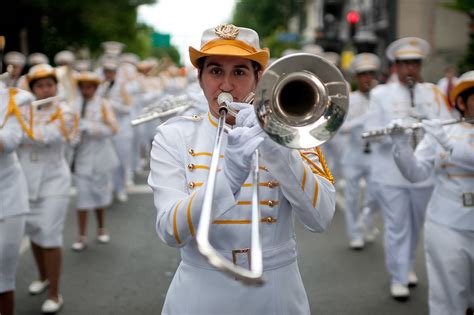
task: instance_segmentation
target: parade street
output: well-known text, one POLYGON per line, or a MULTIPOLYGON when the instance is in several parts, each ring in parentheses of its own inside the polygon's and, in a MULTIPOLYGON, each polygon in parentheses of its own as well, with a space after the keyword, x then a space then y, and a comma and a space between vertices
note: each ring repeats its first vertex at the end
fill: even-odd
MULTIPOLYGON (((61 314, 160 314, 167 290, 179 261, 179 251, 161 242, 155 231, 156 210, 153 205, 152 195, 142 176, 136 186, 132 186, 127 203, 114 203, 106 214, 106 224, 111 236, 111 243, 104 245, 95 241, 96 230, 94 218, 89 218, 89 236, 87 249, 79 253, 69 249, 77 234, 76 211, 70 207, 64 233, 63 269, 60 290, 65 302, 61 314)), ((339 192, 337 213, 328 231, 323 234, 314 234, 307 231, 296 221, 296 231, 299 247, 299 266, 313 314, 427 314, 427 283, 422 241, 418 251, 415 269, 420 279, 419 285, 411 291, 410 299, 405 303, 396 302, 389 294, 389 281, 384 262, 384 254, 381 233, 373 244, 368 244, 363 251, 353 251, 348 248, 344 227, 344 217, 340 207, 342 200, 339 192)), ((29 296, 27 288, 31 281, 38 278, 30 247, 23 241, 22 252, 17 274, 16 311, 18 315, 38 313, 45 296, 29 296)), ((376 217, 378 227, 382 232, 381 217, 379 213, 376 217)))

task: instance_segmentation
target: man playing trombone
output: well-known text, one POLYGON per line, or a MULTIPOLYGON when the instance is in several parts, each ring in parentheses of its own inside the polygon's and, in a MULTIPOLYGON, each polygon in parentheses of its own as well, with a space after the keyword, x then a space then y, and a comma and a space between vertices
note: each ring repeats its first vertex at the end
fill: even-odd
MULTIPOLYGON (((374 185, 374 195, 381 208, 384 219, 384 240, 387 269, 390 275, 390 294, 397 300, 405 301, 409 296, 408 286, 415 286, 418 280, 413 270, 413 266, 420 229, 424 219, 425 208, 432 191, 433 183, 430 177, 419 183, 414 184, 405 179, 396 166, 392 154, 392 140, 388 137, 371 142, 373 153, 371 157, 372 171, 372 178, 374 185)), ((376 129, 386 126, 395 120, 404 125, 413 123, 423 118, 429 119, 438 118, 451 118, 447 105, 441 92, 435 85, 428 83, 422 83, 421 74, 422 62, 429 52, 429 45, 425 40, 413 37, 406 37, 398 40, 389 45, 386 51, 386 55, 395 65, 399 81, 391 83, 380 85, 373 89, 370 96, 368 129, 376 129)), ((412 146, 416 146, 422 135, 413 132, 411 139, 412 146)))
POLYGON ((254 91, 269 57, 268 50, 260 49, 258 34, 252 30, 227 24, 206 30, 203 34, 200 49, 189 48, 191 62, 198 70, 198 78, 209 105, 209 112, 201 116, 177 117, 169 120, 157 129, 151 154, 151 172, 147 181, 153 189, 157 216, 156 229, 160 239, 171 246, 181 248, 181 262, 168 291, 162 314, 309 314, 309 305, 296 260, 297 255, 293 219, 295 215, 311 232, 323 232, 332 220, 335 209, 335 190, 331 181, 332 177, 318 148, 299 151, 280 146, 263 134, 253 110, 248 104, 230 103, 241 110, 236 117, 229 117, 226 121, 227 132, 222 136, 223 155, 218 155, 220 162, 216 173, 214 202, 210 237, 210 241, 222 256, 229 258, 236 265, 246 268, 250 265, 251 182, 249 175, 255 149, 259 148, 261 155, 260 196, 261 218, 260 223, 263 252, 263 286, 247 286, 222 272, 209 263, 198 250, 196 239, 207 182, 219 111, 218 96, 223 92, 230 93, 234 102, 244 102, 247 96, 254 91))

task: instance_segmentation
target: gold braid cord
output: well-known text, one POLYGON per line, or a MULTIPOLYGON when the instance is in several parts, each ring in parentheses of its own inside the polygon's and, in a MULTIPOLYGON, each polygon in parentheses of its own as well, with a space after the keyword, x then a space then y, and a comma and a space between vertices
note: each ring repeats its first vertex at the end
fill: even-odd
POLYGON ((311 169, 311 171, 315 174, 325 178, 331 182, 333 185, 334 183, 334 179, 328 167, 324 157, 320 148, 316 147, 315 149, 302 152, 300 152, 300 154, 304 161, 306 161, 309 165, 311 169), (321 164, 321 167, 319 166, 306 156, 308 154, 312 154, 317 156, 321 164))
POLYGON ((328 167, 323 154, 320 148, 321 147, 316 147, 315 149, 319 158, 320 162, 327 177, 326 177, 333 185, 335 182, 335 181, 331 172, 328 167))

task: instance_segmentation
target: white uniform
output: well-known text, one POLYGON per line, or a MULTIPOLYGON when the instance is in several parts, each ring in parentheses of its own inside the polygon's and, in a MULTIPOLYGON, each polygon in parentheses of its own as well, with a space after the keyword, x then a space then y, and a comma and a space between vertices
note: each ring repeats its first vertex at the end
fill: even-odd
POLYGON ((113 172, 113 182, 115 192, 120 193, 126 191, 126 184, 131 178, 132 148, 133 132, 131 122, 132 99, 126 89, 126 85, 124 81, 116 79, 111 87, 104 84, 100 85, 97 94, 106 98, 110 103, 116 114, 118 123, 118 131, 112 138, 119 162, 119 164, 113 172))
POLYGON ((435 187, 427 208, 425 228, 425 251, 429 284, 429 300, 430 314, 465 314, 466 308, 474 306, 474 182, 474 124, 463 123, 444 127, 453 147, 452 154, 447 153, 432 136, 426 136, 417 148, 414 156, 410 147, 397 148, 394 155, 397 164, 404 175, 413 181, 418 181, 435 173, 435 187), (463 194, 471 200, 470 205, 463 203, 463 194))
POLYGON ((34 243, 42 247, 48 248, 61 247, 63 239, 62 233, 69 200, 69 194, 71 183, 70 170, 64 154, 64 147, 72 128, 74 117, 67 113, 62 112, 69 107, 53 103, 50 107, 34 110, 34 128, 35 140, 24 137, 22 144, 17 152, 27 180, 29 197, 30 211, 27 217, 26 228, 26 233, 34 243))
POLYGON ((22 129, 17 119, 11 116, 7 117, 7 111, 10 99, 9 90, 5 89, 0 89, 0 142, 4 148, 0 152, 0 263, 0 293, 15 290, 15 277, 19 256, 19 249, 24 230, 25 222, 25 215, 29 211, 28 200, 28 192, 24 175, 14 150, 17 148, 21 141, 22 133, 22 129))
MULTIPOLYGON (((408 275, 413 265, 420 229, 424 219, 425 208, 432 192, 433 182, 431 178, 419 183, 412 183, 405 179, 396 166, 392 154, 392 142, 390 137, 385 137, 379 142, 371 142, 373 153, 371 157, 372 172, 372 181, 374 185, 374 195, 383 212, 384 220, 384 237, 386 261, 392 284, 408 285, 408 275)), ((451 117, 442 94, 435 85, 428 83, 417 83, 414 88, 414 108, 412 108, 408 88, 400 83, 396 82, 377 86, 371 92, 370 97, 368 130, 384 128, 394 119, 402 119, 408 123, 412 123, 417 120, 409 116, 422 117, 428 119, 438 118, 447 120, 451 117)))
MULTIPOLYGON (((75 149, 75 180, 77 188, 76 208, 82 210, 90 210, 107 207, 112 202, 112 171, 118 166, 118 159, 112 142, 111 137, 117 130, 117 124, 114 113, 108 102, 100 96, 96 95, 89 101, 86 104, 85 116, 82 118, 80 123, 84 125, 80 137, 80 141, 78 145, 75 149)), ((82 111, 82 104, 78 104, 79 111, 82 111)))
MULTIPOLYGON (((181 262, 168 291, 162 314, 309 314, 309 305, 298 268, 296 242, 293 224, 294 215, 312 232, 323 232, 331 222, 335 209, 335 190, 330 181, 330 172, 319 162, 320 150, 309 150, 300 156, 299 151, 278 147, 275 153, 261 158, 260 199, 262 218, 261 228, 265 285, 258 287, 249 287, 209 265, 207 261, 198 251, 195 239, 196 230, 198 226, 216 129, 216 120, 209 114, 198 116, 174 118, 158 127, 151 154, 151 171, 148 182, 154 191, 155 206, 158 210, 156 228, 159 237, 170 246, 181 248, 181 262)), ((235 197, 223 172, 218 172, 213 208, 214 218, 210 233, 210 242, 226 257, 231 259, 234 251, 237 265, 248 268, 249 261, 246 253, 236 253, 237 249, 250 248, 251 180, 250 176, 235 197)), ((224 148, 227 141, 226 133, 223 139, 224 148)))
POLYGON ((374 207, 374 200, 372 194, 370 182, 370 152, 366 152, 367 148, 367 142, 362 139, 361 135, 364 130, 367 119, 366 115, 369 104, 369 97, 358 90, 350 94, 350 104, 348 114, 340 132, 349 134, 349 138, 343 149, 341 162, 343 175, 345 183, 344 189, 345 205, 346 230, 350 241, 359 240, 363 240, 363 231, 358 221, 359 216, 360 194, 360 190, 361 180, 364 179, 366 184, 365 202, 363 204, 364 211, 362 219, 368 229, 372 229, 372 210, 374 207))

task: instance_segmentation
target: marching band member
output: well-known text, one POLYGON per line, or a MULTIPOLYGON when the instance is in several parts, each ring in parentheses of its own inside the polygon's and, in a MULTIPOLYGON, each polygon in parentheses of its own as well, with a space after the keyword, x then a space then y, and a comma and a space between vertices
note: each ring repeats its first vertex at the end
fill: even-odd
POLYGON ((112 203, 112 171, 118 163, 115 151, 110 137, 118 131, 114 113, 108 102, 95 93, 101 81, 97 74, 92 72, 81 72, 76 77, 83 100, 78 106, 81 116, 79 124, 79 133, 80 137, 78 146, 75 148, 74 165, 75 180, 77 189, 76 208, 78 212, 79 234, 78 240, 72 246, 72 250, 81 251, 86 247, 86 229, 89 210, 95 210, 98 226, 98 233, 97 240, 101 243, 108 243, 110 238, 105 229, 104 216, 105 208, 112 203))
MULTIPOLYGON (((384 221, 384 239, 386 262, 391 284, 390 291, 393 298, 400 301, 405 301, 409 296, 409 287, 417 284, 418 280, 413 270, 416 248, 418 243, 419 233, 424 216, 425 208, 431 194, 433 186, 432 180, 428 178, 424 181, 414 184, 404 178, 395 164, 392 154, 392 142, 389 136, 378 142, 371 142, 372 152, 371 156, 373 191, 376 199, 382 210, 384 221)), ((395 41, 387 47, 386 55, 395 65, 398 76, 399 82, 378 85, 370 93, 368 130, 384 128, 395 119, 402 119, 405 124, 411 124, 422 118, 452 118, 444 97, 437 87, 430 83, 422 83, 421 78, 422 61, 429 52, 429 44, 423 39, 412 37, 407 37, 395 41)), ((421 135, 414 135, 412 144, 416 145, 421 135)))
POLYGON ((126 89, 126 82, 117 77, 118 62, 114 59, 108 58, 102 62, 102 68, 105 79, 98 89, 98 94, 109 101, 116 114, 118 123, 118 131, 112 138, 119 162, 119 165, 113 170, 113 179, 114 191, 119 202, 126 202, 128 199, 126 188, 129 180, 131 165, 131 156, 133 132, 131 124, 130 112, 131 113, 132 100, 126 89))
POLYGON ((252 106, 240 104, 243 109, 236 117, 230 117, 227 122, 231 131, 223 137, 224 150, 216 180, 216 196, 214 200, 214 218, 210 241, 227 257, 236 256, 234 262, 242 266, 249 266, 250 204, 252 190, 249 180, 250 165, 254 150, 258 147, 262 155, 261 195, 263 260, 265 285, 257 287, 248 287, 211 266, 198 251, 195 236, 199 220, 215 135, 218 110, 217 96, 223 91, 231 93, 235 102, 242 102, 255 88, 269 57, 268 50, 260 49, 258 34, 253 30, 226 24, 204 31, 200 50, 190 47, 190 59, 193 65, 198 68, 198 78, 209 105, 209 112, 203 116, 175 117, 158 127, 151 154, 151 170, 148 181, 153 190, 157 215, 156 230, 162 241, 171 246, 180 248, 182 260, 169 288, 162 314, 227 314, 232 313, 255 314, 309 314, 309 304, 298 268, 293 218, 298 217, 309 231, 323 232, 331 222, 335 209, 335 191, 331 182, 332 178, 319 148, 310 149, 302 152, 281 146, 264 135, 259 125, 252 106))
POLYGON ((72 51, 64 50, 57 53, 54 58, 54 61, 57 66, 56 70, 58 79, 58 94, 59 94, 64 96, 68 104, 73 104, 78 96, 78 88, 77 83, 75 79, 76 74, 73 67, 75 62, 75 57, 72 51))
POLYGON ((350 66, 350 70, 354 75, 357 82, 358 89, 351 93, 349 110, 345 122, 341 128, 341 132, 349 135, 347 143, 343 148, 341 163, 343 176, 345 181, 344 189, 346 229, 348 235, 350 248, 355 249, 362 249, 364 246, 364 238, 368 241, 373 241, 375 236, 376 230, 373 226, 372 212, 374 207, 374 200, 372 194, 370 182, 370 163, 369 158, 370 150, 369 143, 362 140, 360 136, 364 129, 367 118, 366 114, 369 106, 369 91, 377 84, 376 77, 377 73, 380 69, 380 59, 376 55, 369 53, 362 53, 356 55, 350 66), (366 184, 366 199, 363 205, 362 214, 359 210, 360 200, 360 188, 362 178, 366 184))
POLYGON ((2 75, 2 81, 6 87, 19 87, 20 78, 26 62, 26 58, 21 52, 12 51, 5 54, 4 61, 7 68, 7 73, 4 75, 2 75))
POLYGON ((25 178, 16 154, 15 149, 20 145, 23 132, 22 128, 28 132, 29 136, 33 136, 19 114, 19 106, 28 106, 34 98, 30 93, 17 89, 11 88, 9 89, 0 89, 0 195, 0 265, 0 315, 14 315, 14 302, 15 276, 19 258, 20 244, 23 236, 27 212, 29 211, 27 186, 25 178))
MULTIPOLYGON (((30 212, 27 217, 25 231, 30 240, 40 279, 33 281, 29 287, 29 293, 38 295, 49 287, 47 300, 42 305, 42 312, 54 312, 59 310, 64 302, 59 292, 59 282, 61 266, 61 249, 63 241, 62 233, 69 201, 69 194, 71 177, 69 167, 64 156, 64 146, 70 135, 70 131, 73 127, 74 115, 66 113, 67 107, 58 102, 53 101, 40 107, 33 108, 33 114, 30 118, 33 122, 34 140, 24 137, 22 144, 17 152, 27 179, 28 187, 30 212)), ((54 68, 46 64, 40 64, 30 68, 27 77, 29 86, 36 98, 40 100, 57 95, 57 80, 54 68)))
MULTIPOLYGON (((466 309, 474 307, 474 204, 474 125, 466 122, 442 127, 441 120, 423 120, 422 125, 426 135, 413 153, 409 143, 408 135, 401 133, 393 134, 394 149, 393 154, 398 167, 405 178, 412 182, 424 181, 435 173, 435 187, 427 208, 425 227, 425 251, 429 285, 429 309, 431 315, 442 314, 467 314, 466 309)), ((452 102, 466 119, 474 119, 474 70, 461 75, 459 82, 452 92, 452 102)))

